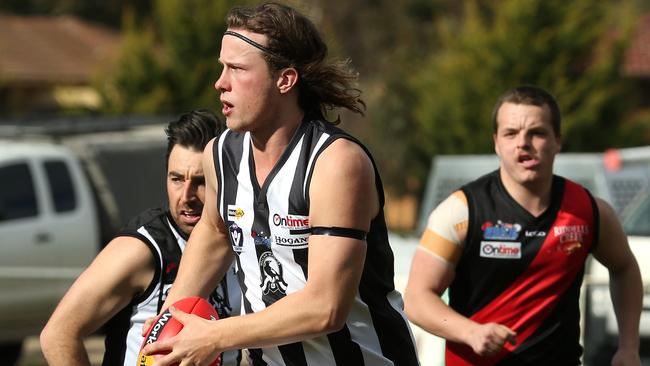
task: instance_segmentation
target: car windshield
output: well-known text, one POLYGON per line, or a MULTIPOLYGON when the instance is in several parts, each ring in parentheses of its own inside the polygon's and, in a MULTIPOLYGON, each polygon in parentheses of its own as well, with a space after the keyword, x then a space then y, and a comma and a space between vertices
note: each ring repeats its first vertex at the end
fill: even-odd
POLYGON ((628 235, 641 236, 650 236, 650 190, 646 190, 637 204, 634 205, 628 213, 623 223, 624 229, 628 235))

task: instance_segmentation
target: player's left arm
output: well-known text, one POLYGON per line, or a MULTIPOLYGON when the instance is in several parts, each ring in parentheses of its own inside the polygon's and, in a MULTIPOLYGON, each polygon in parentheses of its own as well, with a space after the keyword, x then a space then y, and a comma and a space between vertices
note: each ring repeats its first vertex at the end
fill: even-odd
MULTIPOLYGON (((147 354, 173 349, 171 353, 158 359, 154 366, 167 366, 179 361, 200 363, 224 350, 275 346, 304 340, 337 331, 343 327, 350 311, 359 285, 364 266, 366 250, 366 241, 342 236, 310 235, 309 242, 307 282, 303 288, 284 297, 265 309, 255 313, 213 321, 206 321, 191 315, 173 311, 172 315, 186 326, 177 336, 170 339, 152 343, 146 347, 147 354)), ((315 227, 339 227, 364 231, 369 231, 371 221, 379 211, 378 194, 375 185, 375 173, 370 159, 359 145, 348 140, 340 139, 333 142, 320 156, 315 165, 309 190, 310 200, 310 226, 315 227)))
MULTIPOLYGON (((346 139, 338 139, 322 153, 315 167, 310 190, 310 227, 334 227, 357 230, 368 233, 373 218, 377 216, 380 209, 379 198, 375 183, 375 172, 370 158, 358 144, 346 139)), ((342 236, 322 235, 311 235, 309 245, 309 276, 307 285, 313 293, 318 295, 330 309, 330 322, 328 331, 339 330, 345 323, 357 292, 363 271, 367 248, 365 240, 342 236)))
POLYGON ((637 262, 629 246, 627 238, 617 217, 611 206, 601 199, 596 199, 600 217, 599 241, 592 255, 609 270, 610 280, 610 293, 617 319, 619 331, 619 341, 617 353, 612 361, 612 365, 639 365, 639 323, 642 304, 643 293, 641 276, 637 262))

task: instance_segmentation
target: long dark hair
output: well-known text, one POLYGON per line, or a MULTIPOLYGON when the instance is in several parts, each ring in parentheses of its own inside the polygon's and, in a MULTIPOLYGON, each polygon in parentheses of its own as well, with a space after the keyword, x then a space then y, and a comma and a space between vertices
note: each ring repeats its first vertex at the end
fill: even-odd
MULTIPOLYGON (((341 107, 363 115, 366 104, 360 99, 361 90, 355 87, 357 73, 352 70, 348 61, 325 63, 328 48, 313 23, 306 17, 291 7, 276 3, 264 3, 254 7, 235 7, 230 10, 227 19, 228 28, 238 28, 265 35, 268 37, 267 52, 263 52, 264 57, 272 71, 292 66, 298 71, 299 105, 307 113, 317 113, 323 115, 329 110, 341 107)), ((338 117, 334 124, 341 122, 338 117)))

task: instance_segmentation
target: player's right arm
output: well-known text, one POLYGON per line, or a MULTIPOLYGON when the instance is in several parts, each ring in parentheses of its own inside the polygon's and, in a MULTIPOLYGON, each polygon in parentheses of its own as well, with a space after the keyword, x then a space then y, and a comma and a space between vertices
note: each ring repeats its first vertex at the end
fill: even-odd
POLYGON ((112 240, 97 256, 91 264, 79 277, 64 296, 41 333, 40 340, 43 353, 49 365, 53 366, 60 365, 89 365, 89 359, 82 340, 98 329, 123 308, 137 295, 145 291, 153 279, 155 273, 153 256, 149 248, 139 239, 128 236, 121 236, 112 240))
POLYGON ((493 323, 479 324, 453 310, 440 298, 455 278, 455 268, 462 255, 462 249, 467 235, 468 213, 466 196, 458 190, 440 204, 432 213, 414 256, 404 297, 406 314, 412 322, 429 332, 453 342, 468 344, 478 355, 487 356, 498 353, 506 342, 515 342, 515 333, 503 325, 493 323))
POLYGON ((194 228, 182 256, 177 276, 163 307, 163 310, 178 300, 191 296, 201 296, 205 298, 216 287, 230 267, 234 255, 230 246, 228 236, 228 231, 217 209, 217 187, 216 172, 213 159, 213 145, 216 141, 215 138, 206 145, 203 155, 203 169, 206 181, 205 200, 201 219, 194 228))

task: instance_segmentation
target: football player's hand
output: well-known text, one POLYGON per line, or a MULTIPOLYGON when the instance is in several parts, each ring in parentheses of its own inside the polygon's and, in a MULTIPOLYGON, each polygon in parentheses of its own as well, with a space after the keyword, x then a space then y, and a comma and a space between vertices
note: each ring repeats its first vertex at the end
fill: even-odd
POLYGON ((478 324, 470 333, 468 344, 473 350, 476 353, 481 356, 491 356, 499 353, 507 342, 514 345, 517 342, 516 337, 516 333, 509 328, 503 325, 495 323, 488 323, 486 324, 478 324))
POLYGON ((641 364, 639 353, 638 351, 631 351, 620 349, 618 349, 616 353, 612 359, 611 364, 613 366, 640 366, 641 364))
POLYGON ((213 341, 215 321, 207 320, 195 315, 186 313, 171 306, 170 311, 172 316, 184 326, 179 333, 173 337, 148 344, 143 350, 144 355, 158 354, 168 352, 165 356, 157 356, 156 361, 153 366, 166 366, 178 363, 182 366, 197 365, 206 366, 219 357, 221 350, 216 349, 213 341))

